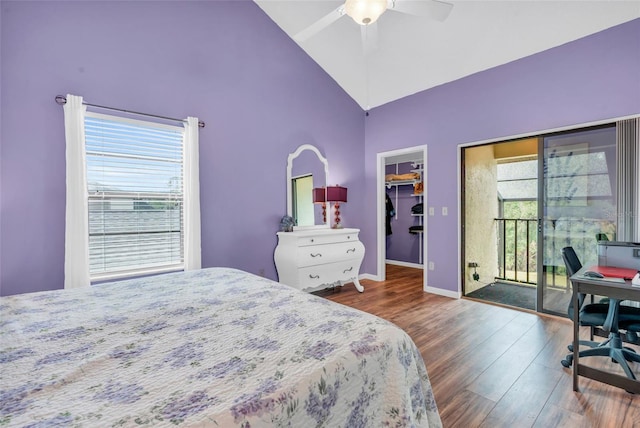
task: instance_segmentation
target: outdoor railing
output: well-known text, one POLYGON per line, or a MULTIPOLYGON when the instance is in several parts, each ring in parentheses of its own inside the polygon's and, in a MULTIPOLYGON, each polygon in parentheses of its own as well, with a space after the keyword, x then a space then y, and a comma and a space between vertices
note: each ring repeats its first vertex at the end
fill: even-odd
POLYGON ((536 260, 538 248, 537 241, 537 219, 521 219, 497 218, 496 221, 498 244, 498 274, 495 279, 512 281, 529 284, 537 284, 537 260, 536 260))

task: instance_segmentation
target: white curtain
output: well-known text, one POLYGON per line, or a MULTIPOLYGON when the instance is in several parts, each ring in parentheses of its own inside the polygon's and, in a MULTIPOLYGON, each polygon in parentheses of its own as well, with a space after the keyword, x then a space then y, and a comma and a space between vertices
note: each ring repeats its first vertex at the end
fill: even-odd
POLYGON ((196 270, 201 268, 201 243, 200 208, 199 173, 199 130, 198 119, 194 117, 188 117, 185 124, 184 143, 184 229, 184 238, 185 270, 196 270))
POLYGON ((86 178, 86 164, 84 119, 86 107, 81 96, 67 95, 67 101, 64 107, 64 115, 66 142, 66 206, 65 239, 65 274, 64 289, 83 287, 90 285, 89 267, 88 218, 88 204, 86 178))

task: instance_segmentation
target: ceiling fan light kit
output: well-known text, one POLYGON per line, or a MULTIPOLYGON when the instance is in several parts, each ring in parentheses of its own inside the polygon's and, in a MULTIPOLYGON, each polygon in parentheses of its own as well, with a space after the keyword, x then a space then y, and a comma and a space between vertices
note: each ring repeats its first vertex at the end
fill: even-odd
POLYGON ((368 25, 373 23, 384 13, 387 8, 387 0, 346 0, 344 7, 345 13, 360 25, 368 25))
MULTIPOLYGON (((346 15, 352 18, 356 23, 360 25, 363 38, 375 39, 376 28, 375 23, 382 14, 389 10, 409 15, 429 17, 438 21, 444 21, 452 10, 453 4, 438 0, 345 0, 345 3, 333 10, 293 36, 294 40, 301 43, 330 26, 341 18, 346 15)), ((372 50, 365 46, 365 53, 372 50)), ((367 44, 375 45, 375 41, 367 44)))

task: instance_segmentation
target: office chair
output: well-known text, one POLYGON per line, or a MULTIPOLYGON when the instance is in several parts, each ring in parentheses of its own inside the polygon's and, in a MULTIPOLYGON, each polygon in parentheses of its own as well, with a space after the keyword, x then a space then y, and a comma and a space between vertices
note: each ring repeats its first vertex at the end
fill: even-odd
MULTIPOLYGON (((623 341, 619 329, 627 330, 627 339, 636 339, 628 341, 637 342, 637 333, 640 329, 640 309, 631 307, 621 307, 619 299, 609 299, 608 304, 594 303, 583 305, 586 295, 582 292, 578 296, 578 308, 573 308, 573 299, 569 302, 568 313, 573 320, 574 310, 579 310, 579 321, 581 326, 589 326, 591 330, 591 339, 593 339, 593 332, 597 326, 609 334, 605 341, 600 343, 591 341, 579 341, 580 345, 588 346, 590 348, 579 351, 579 358, 594 356, 608 356, 620 365, 629 379, 637 379, 626 361, 640 362, 640 356, 633 349, 621 346, 623 341)), ((566 247, 562 249, 562 255, 569 277, 577 272, 582 266, 573 248, 566 247)), ((564 367, 571 367, 573 359, 573 354, 568 354, 561 362, 564 367)), ((567 347, 573 353, 573 343, 567 347)))
MULTIPOLYGON (((602 343, 593 341, 596 327, 603 326, 609 307, 608 303, 593 303, 593 295, 590 304, 584 305, 586 294, 578 293, 578 305, 580 326, 590 326, 590 341, 579 341, 580 345, 588 346, 594 348, 604 344, 602 343)), ((582 265, 575 251, 572 247, 566 247, 562 249, 562 256, 566 269, 568 282, 570 277, 581 269, 582 265)), ((569 318, 573 320, 574 310, 572 297, 569 302, 568 311, 569 318)), ((571 344, 568 350, 573 351, 571 344)))
POLYGON ((636 322, 632 323, 634 324, 628 324, 626 327, 626 332, 625 337, 626 341, 630 343, 639 344, 640 346, 640 338, 638 333, 640 333, 640 323, 636 322))

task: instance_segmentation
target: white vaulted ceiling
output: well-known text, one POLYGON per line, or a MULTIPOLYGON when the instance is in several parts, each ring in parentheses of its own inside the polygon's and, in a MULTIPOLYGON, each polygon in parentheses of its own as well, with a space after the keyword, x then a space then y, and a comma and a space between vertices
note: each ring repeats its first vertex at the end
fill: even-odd
MULTIPOLYGON (((455 6, 444 23, 428 18, 408 15, 388 10, 377 20, 378 34, 377 48, 365 57, 363 53, 360 26, 346 15, 299 45, 363 108, 367 110, 406 96, 560 45, 640 17, 640 0, 621 1, 611 0, 562 1, 546 0, 533 1, 519 0, 498 1, 482 0, 447 0, 455 6)), ((341 5, 342 1, 322 0, 254 0, 265 13, 292 38, 299 32, 341 5)), ((408 1, 432 1, 428 0, 403 0, 408 1)))

